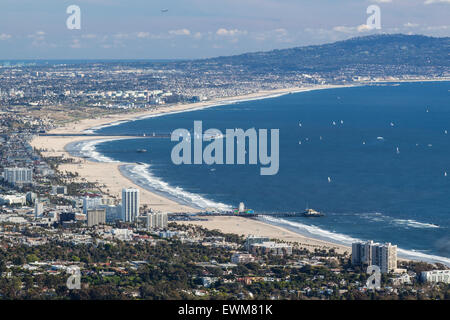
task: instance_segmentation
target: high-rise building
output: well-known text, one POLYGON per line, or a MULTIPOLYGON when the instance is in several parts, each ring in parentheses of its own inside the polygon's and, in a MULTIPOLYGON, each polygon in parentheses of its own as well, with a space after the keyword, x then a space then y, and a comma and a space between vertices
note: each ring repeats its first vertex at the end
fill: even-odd
POLYGON ((352 265, 376 265, 380 267, 382 273, 387 273, 395 271, 397 268, 397 246, 394 246, 390 243, 383 244, 374 243, 373 241, 369 241, 365 243, 352 243, 352 265))
POLYGON ((382 273, 387 273, 395 271, 397 268, 397 246, 392 246, 391 243, 385 243, 387 244, 375 246, 372 255, 373 264, 378 265, 380 268, 382 273))
POLYGON ((87 221, 88 227, 90 227, 101 224, 105 224, 106 222, 106 209, 91 209, 93 210, 88 210, 87 215, 87 221))
POLYGON ((359 264, 372 265, 372 254, 374 243, 373 241, 369 241, 365 243, 352 243, 352 264, 357 265, 359 264))
POLYGON ((4 180, 14 185, 29 184, 33 183, 32 182, 32 169, 28 168, 5 168, 4 171, 4 180))
POLYGON ((139 195, 139 191, 140 190, 131 188, 125 189, 125 187, 122 191, 122 219, 127 222, 133 222, 139 215, 140 199, 139 195))

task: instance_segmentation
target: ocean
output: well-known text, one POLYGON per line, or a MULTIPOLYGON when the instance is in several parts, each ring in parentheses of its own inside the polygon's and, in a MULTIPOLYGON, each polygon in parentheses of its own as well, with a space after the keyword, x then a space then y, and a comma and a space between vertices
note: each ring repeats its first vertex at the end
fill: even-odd
POLYGON ((230 210, 241 202, 258 213, 301 212, 308 206, 326 214, 320 218, 285 218, 263 217, 264 221, 285 227, 304 235, 348 245, 357 240, 373 240, 377 242, 390 242, 399 246, 399 256, 450 264, 450 82, 418 82, 414 83, 393 83, 295 93, 258 100, 245 101, 199 110, 146 118, 97 128, 96 133, 118 134, 169 133, 178 128, 186 128, 192 132, 194 121, 202 120, 204 130, 215 127, 223 132, 228 128, 280 129, 280 161, 278 175, 264 176, 259 175, 260 165, 173 165, 170 152, 176 143, 167 138, 133 139, 76 143, 67 148, 74 154, 81 154, 97 161, 117 161, 136 164, 123 165, 120 171, 139 185, 183 203, 203 209, 212 208, 230 210), (137 153, 137 149, 148 149, 146 153, 137 153))

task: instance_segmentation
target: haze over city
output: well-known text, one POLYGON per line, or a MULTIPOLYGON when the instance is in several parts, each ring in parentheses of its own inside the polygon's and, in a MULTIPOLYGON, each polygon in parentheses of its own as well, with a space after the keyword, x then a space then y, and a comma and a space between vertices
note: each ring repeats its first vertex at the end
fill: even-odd
POLYGON ((450 0, 375 0, 371 1, 351 0, 336 1, 290 0, 231 0, 227 1, 203 0, 188 1, 184 0, 156 1, 137 0, 122 2, 115 0, 90 0, 67 1, 45 0, 41 1, 25 0, 18 1, 3 0, 0 15, 0 59, 160 59, 201 58, 325 43, 376 33, 391 33, 420 34, 439 37, 450 35, 448 16, 450 0), (381 29, 368 30, 365 25, 368 15, 365 10, 373 3, 381 8, 381 29), (69 5, 78 5, 81 10, 81 30, 69 30, 66 26, 67 15, 66 10, 69 5))

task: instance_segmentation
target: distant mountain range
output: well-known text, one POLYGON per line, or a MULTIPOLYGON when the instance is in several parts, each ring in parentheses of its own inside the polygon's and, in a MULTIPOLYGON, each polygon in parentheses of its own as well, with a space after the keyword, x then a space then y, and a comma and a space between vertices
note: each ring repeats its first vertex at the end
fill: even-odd
POLYGON ((324 71, 340 69, 345 66, 370 65, 400 65, 423 66, 435 66, 450 67, 450 37, 438 38, 416 35, 408 35, 396 34, 394 35, 376 35, 354 38, 329 44, 302 47, 264 52, 249 53, 240 55, 203 60, 198 62, 215 62, 224 64, 243 65, 250 69, 269 70, 276 69, 286 71, 324 71))
POLYGON ((329 44, 309 46, 263 52, 248 53, 239 55, 170 63, 168 64, 178 68, 190 68, 194 70, 216 70, 222 73, 246 75, 263 75, 272 74, 282 76, 301 73, 313 73, 320 74, 327 78, 331 77, 335 74, 348 75, 396 76, 401 75, 450 76, 450 37, 440 38, 429 37, 420 35, 386 34, 384 35, 374 35, 354 38, 329 44))

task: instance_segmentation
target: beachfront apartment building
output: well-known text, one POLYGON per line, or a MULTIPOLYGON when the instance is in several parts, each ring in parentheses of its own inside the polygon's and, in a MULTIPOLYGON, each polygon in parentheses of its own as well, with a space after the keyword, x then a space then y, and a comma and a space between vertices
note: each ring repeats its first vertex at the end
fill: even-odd
POLYGON ((123 221, 128 222, 134 222, 139 215, 140 201, 139 189, 131 188, 123 188, 122 191, 122 217, 123 221))
POLYGON ((34 181, 32 180, 33 176, 33 172, 31 168, 20 168, 14 167, 16 168, 5 168, 4 171, 3 176, 5 181, 11 184, 16 185, 30 184, 34 181))
POLYGON ((382 273, 387 273, 394 272, 397 268, 397 246, 392 245, 391 243, 382 244, 374 243, 373 241, 369 241, 364 243, 362 242, 352 243, 352 265, 368 265, 366 266, 374 265, 379 266, 382 273))

